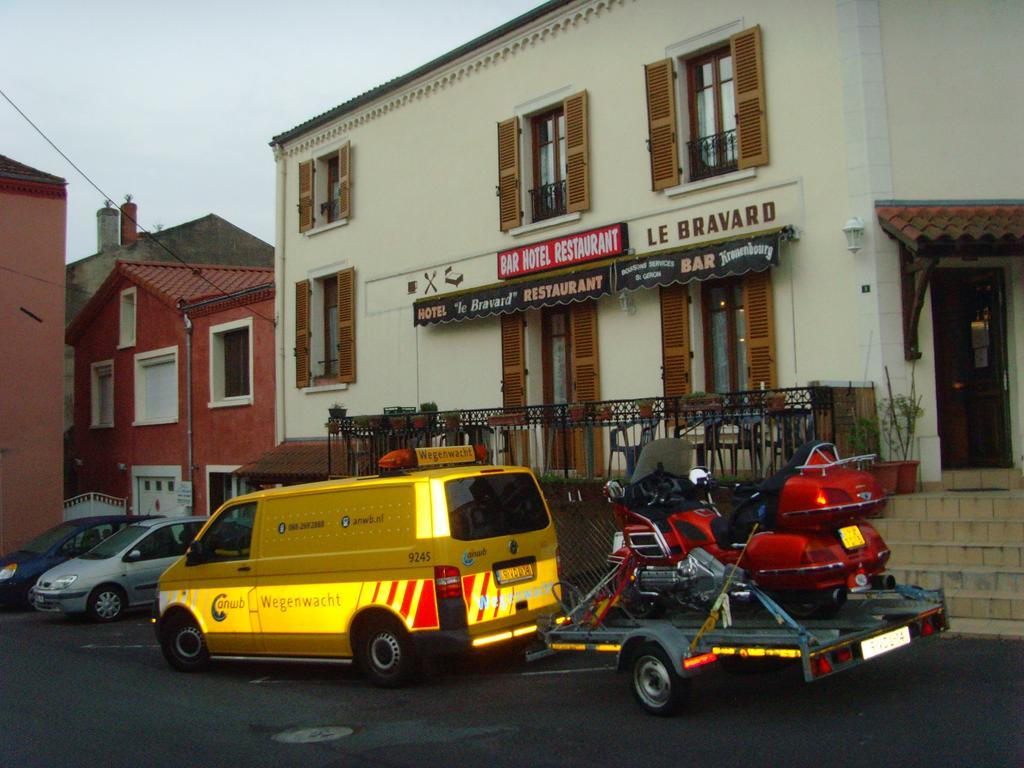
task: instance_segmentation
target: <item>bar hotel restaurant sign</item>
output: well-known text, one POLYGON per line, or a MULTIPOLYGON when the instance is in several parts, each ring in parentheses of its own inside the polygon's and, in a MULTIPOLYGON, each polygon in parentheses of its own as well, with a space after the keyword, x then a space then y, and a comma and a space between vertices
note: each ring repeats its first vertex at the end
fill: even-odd
POLYGON ((497 254, 497 272, 502 282, 417 300, 414 304, 414 325, 426 325, 465 320, 590 299, 624 290, 628 291, 765 270, 778 263, 780 242, 788 228, 779 227, 742 237, 633 256, 628 255, 628 231, 625 222, 514 248, 497 254))

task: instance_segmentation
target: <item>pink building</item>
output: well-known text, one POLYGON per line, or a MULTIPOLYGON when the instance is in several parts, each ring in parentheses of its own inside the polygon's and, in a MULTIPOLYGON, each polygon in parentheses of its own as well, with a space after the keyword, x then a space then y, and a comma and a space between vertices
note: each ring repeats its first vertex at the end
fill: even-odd
POLYGON ((74 417, 72 457, 76 493, 98 492, 127 499, 134 514, 207 514, 226 499, 248 489, 231 472, 274 446, 274 277, 272 268, 119 261, 97 292, 67 329, 66 342, 75 348, 74 417))
POLYGON ((35 169, 0 155, 0 328, 0 352, 7 368, 0 379, 0 552, 11 551, 36 534, 62 520, 62 434, 64 299, 65 273, 66 184, 64 179, 35 169))

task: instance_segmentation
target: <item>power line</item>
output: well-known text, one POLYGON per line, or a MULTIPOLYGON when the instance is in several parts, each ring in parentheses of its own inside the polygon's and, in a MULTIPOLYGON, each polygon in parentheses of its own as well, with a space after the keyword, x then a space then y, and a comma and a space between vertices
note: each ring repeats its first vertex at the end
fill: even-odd
MULTIPOLYGON (((11 106, 54 150, 95 190, 103 197, 106 204, 117 206, 111 198, 50 139, 9 97, 1 88, 0 94, 11 106)), ((123 209, 119 209, 121 216, 125 217, 135 225, 136 229, 146 234, 148 240, 154 242, 174 260, 191 269, 194 275, 210 285, 225 297, 232 295, 201 272, 201 267, 188 263, 169 248, 134 218, 126 213, 123 209)), ((262 314, 250 306, 245 306, 248 312, 265 320, 274 326, 274 320, 262 314)))

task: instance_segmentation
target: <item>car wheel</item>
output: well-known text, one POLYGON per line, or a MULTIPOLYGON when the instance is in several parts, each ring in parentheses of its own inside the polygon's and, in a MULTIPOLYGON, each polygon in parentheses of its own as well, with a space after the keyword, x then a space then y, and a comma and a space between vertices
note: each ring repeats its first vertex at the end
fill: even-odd
POLYGON ((197 672, 206 667, 209 661, 209 654, 202 631, 192 617, 176 616, 169 619, 161 634, 161 649, 168 663, 177 670, 184 672, 197 672))
POLYGON ((420 671, 420 660, 411 640, 404 628, 395 619, 382 617, 373 619, 358 631, 356 637, 355 653, 357 662, 372 682, 379 686, 393 688, 403 686, 415 680, 420 671))
POLYGON ((121 588, 114 585, 101 585, 93 590, 87 601, 87 612, 90 618, 98 622, 111 622, 121 618, 126 606, 126 597, 124 592, 121 588))
POLYGON ((690 680, 682 677, 674 670, 663 648, 658 643, 646 642, 633 657, 632 687, 634 696, 638 702, 648 713, 659 716, 670 716, 676 714, 689 697, 690 680))

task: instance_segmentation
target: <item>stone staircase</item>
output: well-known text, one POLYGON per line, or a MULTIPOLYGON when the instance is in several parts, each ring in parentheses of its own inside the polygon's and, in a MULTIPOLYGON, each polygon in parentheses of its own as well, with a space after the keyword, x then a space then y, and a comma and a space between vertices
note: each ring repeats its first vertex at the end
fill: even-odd
POLYGON ((918 493, 891 497, 881 517, 872 521, 892 550, 889 570, 898 582, 945 590, 952 633, 1024 639, 1024 489, 1020 470, 1007 470, 960 470, 944 472, 941 486, 918 493))

